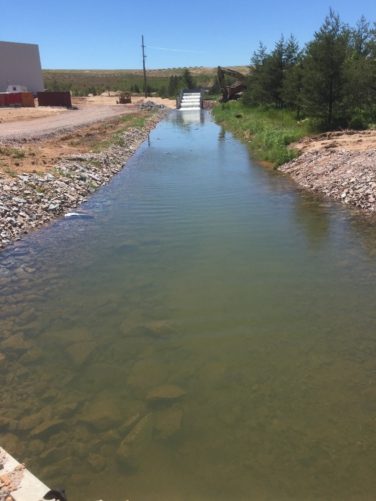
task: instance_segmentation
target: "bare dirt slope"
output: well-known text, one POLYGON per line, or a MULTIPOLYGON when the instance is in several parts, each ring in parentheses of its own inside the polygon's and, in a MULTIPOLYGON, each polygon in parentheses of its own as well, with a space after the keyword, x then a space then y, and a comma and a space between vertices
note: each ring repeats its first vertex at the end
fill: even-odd
POLYGON ((348 151, 365 151, 376 148, 376 130, 369 130, 367 131, 355 131, 333 132, 324 133, 318 136, 305 138, 297 143, 293 145, 293 147, 303 153, 310 151, 331 150, 340 149, 348 151))
POLYGON ((347 205, 356 207, 372 214, 376 214, 376 130, 360 132, 353 131, 339 132, 333 132, 310 138, 306 138, 293 146, 302 153, 298 158, 280 167, 281 171, 292 176, 297 183, 308 190, 323 194, 331 198, 338 200, 347 205))

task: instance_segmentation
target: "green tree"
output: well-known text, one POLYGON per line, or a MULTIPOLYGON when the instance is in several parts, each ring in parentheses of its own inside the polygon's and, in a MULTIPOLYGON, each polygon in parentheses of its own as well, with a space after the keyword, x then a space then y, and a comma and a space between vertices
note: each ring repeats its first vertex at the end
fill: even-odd
POLYGON ((264 44, 261 41, 257 50, 252 54, 250 65, 250 73, 248 80, 247 90, 243 96, 243 103, 250 106, 265 103, 267 94, 266 91, 266 73, 265 69, 266 61, 270 57, 264 44))
POLYGON ((302 104, 303 99, 302 94, 303 85, 304 67, 304 62, 303 58, 299 61, 292 67, 286 73, 283 85, 282 94, 283 101, 286 107, 290 108, 296 111, 296 118, 299 120, 301 117, 302 104))
POLYGON ((171 75, 169 79, 169 81, 167 91, 169 97, 175 98, 177 95, 179 91, 179 77, 175 75, 171 75))
POLYGON ((304 109, 308 116, 312 117, 318 122, 319 126, 325 129, 331 129, 337 126, 342 126, 346 121, 346 112, 343 107, 346 78, 346 63, 349 52, 349 30, 340 20, 339 16, 331 10, 319 31, 314 34, 314 40, 308 44, 304 65, 304 70, 302 86, 302 97, 304 109))
POLYGON ((166 97, 167 93, 166 87, 164 86, 162 86, 159 90, 159 96, 162 98, 166 97))
POLYGON ((355 28, 350 31, 350 52, 345 66, 346 84, 345 82, 344 105, 348 116, 349 126, 353 128, 366 128, 368 123, 376 120, 376 60, 375 56, 376 48, 376 33, 363 16, 358 22, 355 28))
POLYGON ((183 73, 182 77, 184 85, 185 88, 190 89, 194 89, 196 86, 196 84, 190 71, 186 68, 183 73))
POLYGON ((287 74, 296 64, 300 56, 299 46, 292 35, 286 42, 283 36, 277 42, 272 52, 268 54, 264 45, 260 43, 258 50, 253 55, 251 61, 251 70, 248 87, 249 89, 245 96, 245 102, 249 104, 255 104, 270 105, 278 107, 282 107, 286 104, 284 98, 284 85, 287 74))

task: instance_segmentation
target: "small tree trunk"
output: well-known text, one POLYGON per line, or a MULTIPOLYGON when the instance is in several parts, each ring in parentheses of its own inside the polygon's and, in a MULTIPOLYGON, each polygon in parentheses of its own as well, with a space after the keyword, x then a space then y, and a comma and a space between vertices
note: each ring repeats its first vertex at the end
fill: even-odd
POLYGON ((329 90, 329 97, 328 116, 328 128, 331 129, 332 127, 333 107, 333 78, 330 79, 329 90))

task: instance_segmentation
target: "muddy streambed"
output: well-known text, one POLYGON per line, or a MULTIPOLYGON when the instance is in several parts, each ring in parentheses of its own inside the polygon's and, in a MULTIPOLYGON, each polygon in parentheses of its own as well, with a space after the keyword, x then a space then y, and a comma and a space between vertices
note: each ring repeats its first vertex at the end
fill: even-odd
POLYGON ((370 499, 376 491, 376 328, 376 228, 340 206, 299 193, 293 183, 280 174, 263 169, 252 162, 246 147, 211 121, 209 114, 172 114, 157 127, 126 168, 82 207, 95 217, 89 220, 59 221, 0 254, 0 360, 1 444, 50 486, 65 485, 70 499, 191 500, 251 499, 266 500, 370 499))

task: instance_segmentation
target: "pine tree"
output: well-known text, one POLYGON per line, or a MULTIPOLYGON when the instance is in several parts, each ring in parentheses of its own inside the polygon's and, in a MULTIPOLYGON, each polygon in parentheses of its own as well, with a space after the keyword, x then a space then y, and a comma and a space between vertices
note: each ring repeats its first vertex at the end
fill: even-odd
POLYGON ((375 57, 376 41, 375 31, 371 29, 370 25, 363 16, 358 22, 355 29, 350 30, 350 51, 345 68, 346 79, 344 103, 349 119, 349 126, 353 128, 366 128, 368 124, 376 119, 376 61, 375 57))
POLYGON ((192 75, 190 71, 186 68, 183 73, 182 78, 184 83, 184 87, 190 90, 195 88, 196 86, 195 82, 192 75))
POLYGON ((249 90, 246 94, 245 99, 245 103, 254 104, 272 105, 278 107, 283 107, 286 105, 284 97, 285 91, 285 80, 289 71, 295 66, 300 54, 299 47, 296 41, 292 35, 286 42, 283 35, 276 44, 273 51, 268 55, 265 48, 261 43, 258 49, 254 54, 251 61, 253 66, 249 80, 249 90))
POLYGON ((267 102, 266 79, 266 73, 265 68, 266 62, 270 56, 262 42, 260 42, 257 50, 252 54, 250 65, 250 74, 248 80, 247 90, 243 96, 243 102, 249 106, 261 104, 267 102))
POLYGON ((178 92, 178 77, 174 75, 171 75, 169 79, 168 87, 167 92, 169 97, 175 98, 177 96, 178 92))
POLYGON ((349 32, 340 19, 331 9, 319 31, 315 33, 313 41, 308 44, 306 57, 304 63, 304 70, 302 95, 305 112, 316 120, 322 128, 331 129, 335 126, 342 126, 346 121, 346 114, 343 108, 343 101, 345 90, 346 75, 345 66, 348 55, 348 48, 349 32))

